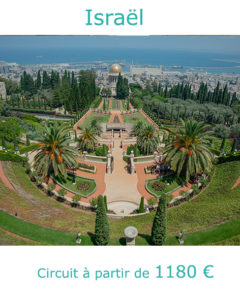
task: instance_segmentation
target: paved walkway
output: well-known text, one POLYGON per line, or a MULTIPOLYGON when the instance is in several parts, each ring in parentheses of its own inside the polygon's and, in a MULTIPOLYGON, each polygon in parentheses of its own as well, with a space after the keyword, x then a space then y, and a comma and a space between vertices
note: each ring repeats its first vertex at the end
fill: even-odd
POLYGON ((240 176, 232 187, 232 189, 236 188, 239 184, 240 186, 240 176))
POLYGON ((121 113, 119 110, 112 110, 110 118, 108 123, 113 123, 115 115, 116 116, 117 115, 121 124, 124 124, 124 122, 122 118, 121 113))
POLYGON ((114 169, 113 173, 105 176, 106 190, 105 194, 107 195, 107 199, 114 202, 118 201, 131 202, 138 204, 140 203, 141 196, 137 189, 137 180, 138 182, 137 174, 132 175, 128 173, 127 168, 127 164, 123 161, 122 154, 123 150, 120 148, 120 144, 121 140, 119 139, 118 134, 115 134, 114 141, 115 146, 112 152, 114 159, 114 169))

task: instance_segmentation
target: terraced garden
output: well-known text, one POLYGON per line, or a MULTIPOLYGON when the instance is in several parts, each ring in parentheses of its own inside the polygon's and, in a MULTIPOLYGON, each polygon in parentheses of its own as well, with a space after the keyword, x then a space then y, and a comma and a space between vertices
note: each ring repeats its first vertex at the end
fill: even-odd
MULTIPOLYGON (((0 227, 12 233, 30 239, 29 243, 33 241, 45 244, 75 244, 76 232, 81 231, 85 236, 83 244, 92 244, 91 237, 94 231, 95 218, 94 214, 88 214, 63 205, 45 195, 29 180, 22 166, 16 163, 4 162, 4 170, 16 189, 17 193, 6 188, 2 182, 0 182, 0 189, 1 193, 0 202, 1 208, 0 227), (10 216, 9 213, 13 215, 17 212, 18 217, 10 216), (58 230, 53 232, 54 228, 58 230)), ((224 244, 234 244, 239 242, 240 228, 240 203, 239 199, 240 189, 240 185, 233 189, 232 187, 238 178, 240 173, 240 161, 217 165, 215 175, 208 187, 199 195, 188 202, 176 207, 168 209, 168 220, 167 237, 166 245, 177 245, 176 235, 182 230, 184 231, 185 245, 224 244)), ((139 232, 139 236, 137 240, 137 244, 142 245, 149 243, 154 212, 143 216, 138 216, 133 218, 129 217, 119 220, 110 220, 110 232, 111 236, 110 245, 116 245, 124 243, 124 228, 131 225, 136 226, 139 232)), ((0 238, 11 241, 12 235, 3 233, 0 238)))
POLYGON ((92 112, 84 121, 81 125, 80 127, 83 128, 89 127, 93 119, 94 120, 98 120, 96 121, 100 124, 103 123, 107 123, 109 120, 110 116, 108 115, 98 113, 94 113, 92 112))

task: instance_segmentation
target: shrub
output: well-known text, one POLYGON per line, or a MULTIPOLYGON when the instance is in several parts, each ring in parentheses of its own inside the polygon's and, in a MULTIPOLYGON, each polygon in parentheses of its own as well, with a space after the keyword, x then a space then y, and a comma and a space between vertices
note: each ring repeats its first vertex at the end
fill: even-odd
POLYGON ((95 151, 96 155, 97 156, 107 156, 109 148, 108 149, 107 145, 103 144, 102 147, 95 148, 97 149, 95 151))
POLYGON ((179 192, 180 195, 185 197, 186 193, 186 191, 182 190, 179 192))
POLYGON ((76 206, 80 204, 78 203, 81 199, 81 196, 80 195, 76 195, 76 193, 72 198, 73 203, 72 204, 73 207, 78 207, 76 206))
POLYGON ((21 153, 19 154, 24 154, 24 153, 32 151, 37 149, 38 148, 38 144, 37 143, 33 143, 33 144, 27 146, 21 147, 19 151, 21 153))
POLYGON ((169 202, 175 197, 171 194, 166 194, 166 198, 167 202, 169 202))
POLYGON ((157 198, 153 198, 153 197, 149 199, 148 198, 148 202, 149 206, 153 207, 157 202, 157 198))
POLYGON ((134 156, 140 156, 140 151, 137 146, 136 144, 134 145, 132 145, 128 146, 127 151, 127 155, 130 155, 132 150, 133 150, 134 154, 134 156))
POLYGON ((92 198, 90 201, 90 203, 94 208, 97 204, 97 199, 96 198, 92 198))
POLYGON ((199 194, 200 191, 197 185, 195 184, 194 183, 191 187, 194 193, 195 194, 199 194))
POLYGON ((29 174, 31 170, 31 166, 27 161, 25 164, 25 168, 26 174, 29 174))
POLYGON ((182 191, 184 190, 180 191, 180 193, 179 193, 182 197, 183 195, 183 197, 187 202, 190 198, 190 194, 186 191, 182 191))
POLYGON ((38 118, 32 115, 24 114, 22 114, 21 117, 23 119, 28 120, 39 123, 41 122, 41 119, 38 118))
POLYGON ((155 181, 152 183, 152 188, 156 191, 164 191, 166 187, 166 184, 163 182, 159 180, 155 181))
POLYGON ((57 192, 60 197, 64 197, 66 195, 67 191, 65 189, 61 189, 57 191, 57 192))
POLYGON ((158 206, 154 219, 153 223, 151 236, 152 242, 155 245, 163 245, 164 242, 166 238, 166 233, 167 213, 167 205, 166 196, 164 193, 160 198, 158 205, 158 206))
POLYGON ((76 193, 72 198, 73 202, 79 202, 80 201, 82 197, 80 195, 76 195, 76 193))
POLYGON ((80 182, 77 186, 78 190, 83 191, 87 191, 90 187, 90 183, 88 182, 80 182))
POLYGON ((43 177, 39 176, 38 176, 34 179, 36 179, 36 182, 38 186, 41 186, 44 181, 43 177))
POLYGON ((139 207, 139 213, 144 213, 144 197, 141 197, 141 199, 139 207))
POLYGON ((98 196, 97 209, 96 213, 95 230, 95 243, 98 245, 107 245, 109 241, 109 225, 104 202, 103 196, 99 195, 101 196, 98 196))
POLYGON ((52 192, 56 187, 56 185, 52 183, 49 183, 48 186, 48 193, 51 194, 52 192))
POLYGON ((0 151, 0 161, 5 161, 22 162, 26 162, 29 160, 25 157, 23 157, 18 155, 11 152, 8 152, 0 151))
POLYGON ((200 182, 202 186, 202 187, 206 187, 208 182, 208 180, 204 178, 202 178, 201 177, 200 182))

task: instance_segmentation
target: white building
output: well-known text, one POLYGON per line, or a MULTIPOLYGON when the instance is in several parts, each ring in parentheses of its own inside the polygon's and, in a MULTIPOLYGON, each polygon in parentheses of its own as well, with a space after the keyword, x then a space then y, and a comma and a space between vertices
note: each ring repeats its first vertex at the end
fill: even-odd
POLYGON ((162 66, 161 66, 158 68, 141 67, 138 67, 130 66, 130 75, 142 75, 140 74, 149 75, 153 75, 155 76, 162 75, 162 66))

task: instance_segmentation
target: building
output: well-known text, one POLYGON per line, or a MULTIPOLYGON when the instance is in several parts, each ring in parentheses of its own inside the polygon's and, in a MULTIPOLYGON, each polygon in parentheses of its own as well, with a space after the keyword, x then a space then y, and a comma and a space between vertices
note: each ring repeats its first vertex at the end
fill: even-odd
POLYGON ((112 94, 112 96, 116 96, 116 87, 118 79, 119 74, 122 74, 122 67, 118 64, 114 64, 110 67, 109 71, 108 80, 108 86, 111 90, 112 94))
POLYGON ((6 99, 6 92, 5 83, 4 82, 0 82, 0 99, 6 99))
POLYGON ((130 66, 130 75, 140 75, 144 74, 145 75, 152 75, 156 76, 158 75, 162 75, 162 66, 154 68, 146 67, 140 67, 130 66))

